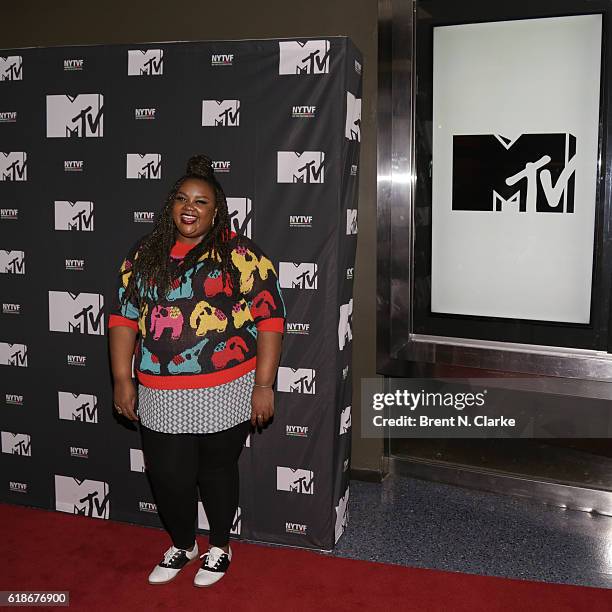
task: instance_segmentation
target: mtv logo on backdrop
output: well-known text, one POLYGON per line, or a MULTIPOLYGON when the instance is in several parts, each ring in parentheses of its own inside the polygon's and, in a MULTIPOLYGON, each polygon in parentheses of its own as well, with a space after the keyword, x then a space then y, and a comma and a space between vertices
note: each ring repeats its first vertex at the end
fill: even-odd
POLYGON ((126 154, 126 179, 161 179, 161 154, 153 153, 142 154, 138 153, 126 154))
POLYGON ((317 151, 305 151, 301 153, 289 151, 279 151, 277 158, 277 183, 324 183, 324 169, 325 153, 317 151))
POLYGON ((314 495, 314 471, 303 469, 295 469, 287 467, 277 466, 277 490, 314 495))
POLYGON ((511 137, 499 134, 453 135, 453 166, 452 211, 479 211, 498 212, 509 208, 515 212, 538 213, 573 213, 575 201, 576 138, 568 133, 549 133, 545 134, 521 134, 511 137))
POLYGON ((296 74, 323 74, 329 72, 330 43, 328 40, 310 40, 305 42, 295 41, 279 41, 279 75, 296 74))
POLYGON ((87 231, 94 231, 94 214, 93 210, 94 206, 93 202, 89 201, 55 201, 55 230, 60 231, 66 230, 87 231))
POLYGON ((109 485, 105 482, 85 479, 81 480, 77 478, 55 475, 55 492, 56 510, 64 512, 98 518, 108 519, 110 511, 109 485))
POLYGON ((339 350, 343 350, 348 342, 352 341, 352 324, 353 302, 352 297, 347 304, 341 304, 339 314, 338 336, 339 342, 339 350))
POLYGON ((202 126, 238 126, 240 118, 240 100, 202 100, 202 126))
POLYGON ((50 331, 96 335, 104 335, 104 317, 103 313, 104 299, 102 295, 93 293, 75 293, 59 291, 49 291, 49 317, 50 331))
POLYGON ((130 448, 130 470, 137 472, 144 472, 145 468, 144 455, 142 450, 138 449, 130 448))
POLYGON ((23 74, 22 56, 10 56, 4 57, 0 56, 0 81, 11 81, 22 80, 23 74))
POLYGON ((31 438, 29 434, 18 433, 14 433, 2 431, 1 434, 1 439, 2 453, 31 457, 31 438))
POLYGON ((146 50, 128 50, 128 76, 151 76, 163 74, 163 57, 164 53, 162 49, 150 49, 146 50))
POLYGON ((349 517, 348 509, 349 487, 347 484, 347 488, 343 496, 339 499, 338 503, 335 507, 336 516, 335 525, 335 542, 337 542, 347 526, 349 517))
POLYGON ((4 365, 22 367, 28 367, 27 356, 27 345, 23 344, 17 344, 0 342, 0 365, 4 365))
POLYGON ((357 218, 357 209, 347 209, 347 213, 346 232, 347 235, 354 235, 358 233, 357 218))
POLYGON ((230 221, 230 229, 237 233, 251 238, 252 205, 251 198, 229 198, 228 196, 227 201, 228 210, 230 221))
POLYGON ((279 284, 283 288, 317 289, 318 271, 318 267, 316 263, 307 263, 279 262, 279 284))
POLYGON ((27 181, 27 153, 23 152, 0 152, 0 181, 27 181))
MULTIPOLYGON (((210 524, 203 506, 202 502, 198 500, 198 529, 206 530, 210 530, 210 524)), ((238 506, 234 515, 231 528, 229 533, 240 535, 241 529, 241 508, 242 507, 238 506)))
POLYGON ((46 95, 47 109, 47 138, 80 138, 103 137, 103 106, 104 98, 102 94, 93 93, 91 94, 79 94, 75 96, 67 95, 46 95))
POLYGON ((349 405, 344 408, 341 413, 340 422, 339 435, 342 435, 348 432, 351 427, 351 406, 349 405))
POLYGON ((25 251, 14 251, 0 250, 0 273, 25 275, 25 251))
POLYGON ((345 127, 345 137, 350 140, 360 141, 361 105, 361 98, 356 98, 352 93, 347 91, 347 103, 345 127))
POLYGON ((315 384, 316 372, 314 369, 304 368, 295 369, 281 365, 278 370, 277 385, 278 392, 293 392, 309 394, 315 394, 315 384))
POLYGON ((70 420, 91 423, 98 423, 98 417, 97 396, 90 394, 76 394, 68 392, 58 391, 59 418, 65 420, 70 420))

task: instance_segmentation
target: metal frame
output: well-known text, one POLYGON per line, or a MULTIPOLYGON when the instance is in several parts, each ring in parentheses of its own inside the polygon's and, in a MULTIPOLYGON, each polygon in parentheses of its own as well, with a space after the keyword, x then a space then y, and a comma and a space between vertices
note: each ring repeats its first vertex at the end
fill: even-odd
POLYGON ((378 209, 377 347, 377 373, 391 376, 407 376, 415 363, 452 366, 554 377, 566 377, 588 380, 612 382, 612 354, 602 351, 414 334, 412 326, 414 217, 414 193, 415 177, 414 154, 414 82, 415 76, 414 45, 415 0, 379 0, 378 151, 377 169, 378 173, 377 195, 378 209))
MULTIPOLYGON (((379 13, 378 66, 377 207, 377 373, 385 376, 383 383, 386 392, 389 387, 389 377, 425 376, 437 373, 436 366, 443 363, 444 375, 476 376, 485 369, 499 372, 536 374, 548 392, 569 392, 576 396, 595 397, 608 394, 608 383, 612 381, 612 355, 602 351, 574 349, 414 334, 412 325, 414 218, 413 202, 415 179, 414 152, 415 115, 414 111, 415 75, 415 0, 378 0, 379 13)), ((394 455, 387 430, 384 440, 383 464, 385 471, 467 487, 532 498, 561 507, 612 515, 612 492, 591 489, 464 465, 394 455)), ((607 198, 612 186, 611 160, 607 160, 605 187, 607 198)), ((605 226, 612 226, 609 216, 605 226)))

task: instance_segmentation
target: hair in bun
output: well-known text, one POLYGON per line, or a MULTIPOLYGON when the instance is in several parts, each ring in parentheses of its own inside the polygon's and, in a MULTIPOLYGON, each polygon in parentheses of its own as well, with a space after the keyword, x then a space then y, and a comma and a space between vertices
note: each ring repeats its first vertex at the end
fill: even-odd
POLYGON ((212 165, 212 161, 207 155, 199 154, 189 158, 186 168, 186 174, 201 177, 207 179, 214 179, 214 173, 212 165))

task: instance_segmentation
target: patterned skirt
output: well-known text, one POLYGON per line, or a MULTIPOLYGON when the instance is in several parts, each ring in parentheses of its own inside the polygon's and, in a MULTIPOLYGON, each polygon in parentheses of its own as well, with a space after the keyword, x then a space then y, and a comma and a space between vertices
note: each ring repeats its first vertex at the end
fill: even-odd
POLYGON ((255 377, 254 369, 232 381, 212 387, 189 389, 157 389, 138 384, 138 412, 141 424, 152 430, 165 433, 211 433, 228 429, 251 418, 251 398, 255 377))

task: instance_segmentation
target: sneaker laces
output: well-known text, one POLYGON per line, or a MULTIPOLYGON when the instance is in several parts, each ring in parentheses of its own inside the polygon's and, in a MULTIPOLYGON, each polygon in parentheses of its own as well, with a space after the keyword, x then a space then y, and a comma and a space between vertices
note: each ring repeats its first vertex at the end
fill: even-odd
POLYGON ((210 568, 214 568, 219 562, 222 556, 228 554, 224 550, 218 547, 213 547, 209 549, 205 555, 206 559, 205 560, 205 566, 210 568))
POLYGON ((170 565, 180 557, 180 552, 186 552, 185 550, 176 548, 172 545, 166 552, 162 561, 159 565, 170 565))

